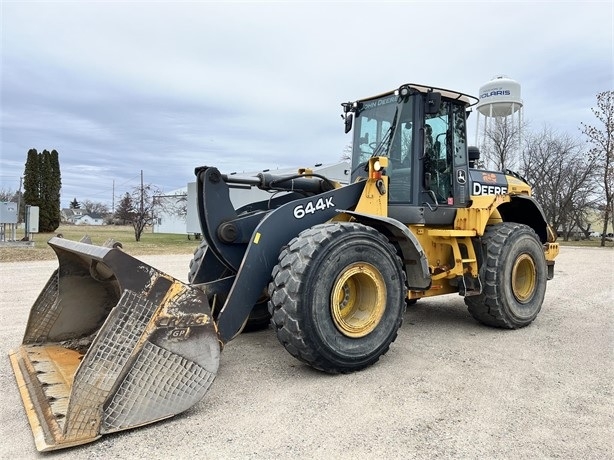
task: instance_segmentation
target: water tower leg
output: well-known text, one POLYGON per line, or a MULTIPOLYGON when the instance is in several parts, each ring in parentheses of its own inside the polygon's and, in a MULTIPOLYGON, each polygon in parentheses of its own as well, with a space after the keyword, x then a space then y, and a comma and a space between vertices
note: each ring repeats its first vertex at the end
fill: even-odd
POLYGON ((474 145, 479 147, 478 141, 478 137, 480 120, 480 114, 478 110, 477 113, 476 127, 475 136, 475 141, 474 145))

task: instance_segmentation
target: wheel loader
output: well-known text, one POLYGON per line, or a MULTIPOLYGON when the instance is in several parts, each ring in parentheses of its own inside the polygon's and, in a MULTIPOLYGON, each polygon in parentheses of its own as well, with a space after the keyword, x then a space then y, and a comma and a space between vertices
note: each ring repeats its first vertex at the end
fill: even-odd
POLYGON ((186 284, 128 255, 116 244, 96 245, 53 237, 49 242, 60 263, 32 307, 22 344, 9 354, 36 445, 41 452, 92 442, 102 435, 147 424, 178 414, 200 401, 215 378, 221 351, 240 331, 271 325, 281 344, 299 361, 327 373, 349 373, 369 367, 385 354, 397 336, 407 305, 426 297, 448 294, 462 295, 471 315, 484 325, 513 329, 530 325, 541 309, 548 279, 553 277, 558 244, 539 204, 532 198, 530 185, 517 173, 475 169, 480 152, 467 144, 466 119, 477 99, 457 91, 407 83, 394 90, 372 97, 342 104, 345 132, 354 135, 349 185, 343 185, 305 168, 290 176, 267 173, 239 178, 209 166, 196 167, 199 214, 203 238, 190 265, 186 284), (270 198, 235 209, 228 194, 233 187, 257 187, 270 193, 270 198))

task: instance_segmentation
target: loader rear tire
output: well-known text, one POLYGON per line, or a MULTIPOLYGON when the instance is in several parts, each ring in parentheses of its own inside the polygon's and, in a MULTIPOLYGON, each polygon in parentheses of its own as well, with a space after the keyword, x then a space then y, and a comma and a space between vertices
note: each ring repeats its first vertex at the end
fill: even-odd
POLYGON ((471 315, 481 323, 491 326, 512 329, 520 328, 529 325, 537 316, 541 309, 545 294, 547 277, 547 267, 542 247, 533 229, 523 224, 505 222, 487 227, 481 241, 483 258, 480 268, 480 278, 483 284, 483 290, 480 295, 465 297, 465 302, 471 315))
POLYGON ((291 241, 281 252, 278 265, 273 269, 269 292, 269 308, 278 339, 291 355, 317 369, 330 373, 348 373, 362 369, 378 361, 396 338, 403 319, 406 293, 405 276, 400 258, 385 236, 374 229, 360 224, 338 222, 318 225, 304 231, 291 241))
MULTIPOLYGON (((263 299, 256 304, 252 309, 248 318, 243 328, 242 332, 254 332, 267 329, 270 324, 271 318, 268 309, 268 299, 263 299)), ((203 240, 195 250, 189 265, 188 282, 192 283, 195 278, 201 262, 208 247, 207 243, 203 240)), ((226 300, 221 295, 218 301, 223 302, 226 300)))

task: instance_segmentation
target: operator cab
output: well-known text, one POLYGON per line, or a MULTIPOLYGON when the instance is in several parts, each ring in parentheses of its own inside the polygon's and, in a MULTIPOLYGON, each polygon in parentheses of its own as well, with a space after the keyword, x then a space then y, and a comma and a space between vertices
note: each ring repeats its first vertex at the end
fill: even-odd
POLYGON ((343 104, 346 132, 353 128, 352 182, 366 176, 365 165, 371 156, 388 156, 389 164, 386 173, 389 178, 389 216, 407 224, 418 223, 447 224, 453 221, 456 208, 466 207, 470 196, 466 128, 466 109, 476 103, 477 99, 464 94, 442 89, 411 84, 406 84, 396 90, 371 98, 343 104))

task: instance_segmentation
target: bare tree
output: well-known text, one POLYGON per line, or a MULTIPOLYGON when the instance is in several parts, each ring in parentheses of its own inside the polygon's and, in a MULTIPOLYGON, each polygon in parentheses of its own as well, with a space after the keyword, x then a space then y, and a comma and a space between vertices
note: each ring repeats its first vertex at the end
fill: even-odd
POLYGON ((558 232, 562 232, 565 240, 569 239, 573 226, 579 222, 583 225, 589 209, 595 205, 594 184, 595 162, 592 157, 583 153, 580 141, 568 135, 562 135, 555 132, 546 126, 543 131, 528 136, 521 160, 521 171, 524 176, 532 185, 533 193, 542 205, 548 221, 558 232))
POLYGON ((11 188, 7 189, 2 188, 1 190, 0 188, 0 202, 10 202, 16 197, 16 193, 9 189, 11 188))
POLYGON ((352 161, 352 152, 353 146, 352 148, 352 143, 350 143, 345 146, 341 155, 340 158, 341 161, 352 161))
POLYGON ((519 164, 521 135, 524 128, 509 118, 499 117, 495 117, 489 125, 483 130, 484 142, 480 147, 487 167, 502 171, 506 169, 516 169, 519 164))
MULTIPOLYGON (((581 187, 574 195, 571 208, 569 221, 571 223, 568 230, 564 236, 564 239, 569 239, 571 229, 575 226, 582 234, 582 239, 589 239, 591 231, 593 212, 597 204, 597 198, 594 192, 594 185, 590 185, 587 187, 581 187)), ((594 184, 594 175, 593 179, 589 181, 590 184, 594 184)))
POLYGON ((614 227, 614 91, 611 90, 602 92, 597 94, 597 108, 591 109, 597 120, 604 125, 600 128, 581 123, 581 131, 588 139, 587 141, 591 146, 589 153, 598 166, 601 180, 599 185, 603 192, 600 202, 600 206, 603 210, 603 229, 601 239, 601 247, 605 246, 605 241, 609 220, 611 219, 614 227))
POLYGON ((140 240, 142 233, 147 226, 153 224, 155 216, 154 213, 154 198, 156 195, 160 195, 160 191, 154 186, 150 184, 142 185, 134 187, 131 196, 132 200, 131 223, 134 229, 135 239, 138 243, 140 240))
POLYGON ((107 215, 109 212, 109 206, 105 203, 100 202, 96 202, 89 200, 84 200, 81 204, 85 210, 90 213, 94 213, 103 216, 107 215))
POLYGON ((164 213, 185 220, 187 215, 187 193, 179 193, 172 195, 157 195, 153 197, 154 203, 154 208, 159 210, 164 213))

